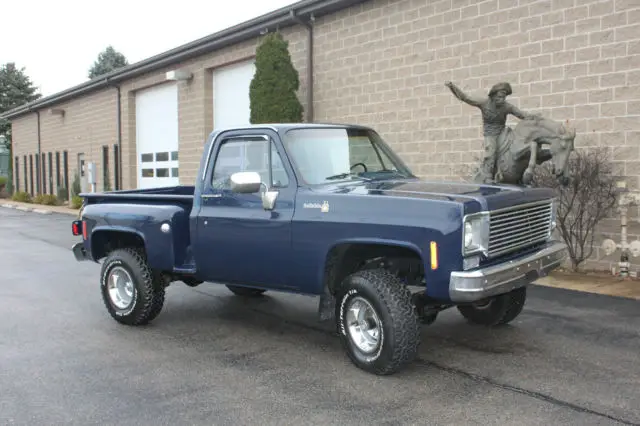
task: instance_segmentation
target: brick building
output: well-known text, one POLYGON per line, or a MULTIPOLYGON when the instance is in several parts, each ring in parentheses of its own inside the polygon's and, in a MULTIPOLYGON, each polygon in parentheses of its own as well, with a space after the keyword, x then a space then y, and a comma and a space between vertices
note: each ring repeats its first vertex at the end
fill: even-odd
POLYGON ((132 65, 4 114, 12 122, 15 187, 21 191, 55 193, 59 185, 68 187, 81 161, 97 164, 97 190, 102 190, 107 169, 112 189, 194 182, 204 140, 213 128, 249 122, 248 86, 253 72, 252 57, 262 32, 279 28, 287 40, 301 80, 300 98, 305 108, 306 119, 318 122, 352 122, 374 126, 421 178, 458 179, 466 166, 474 162, 482 146, 481 120, 478 111, 456 100, 443 84, 450 79, 469 93, 485 93, 497 81, 509 81, 515 91, 509 100, 525 110, 539 112, 551 118, 570 121, 577 129, 576 147, 603 145, 615 147, 618 168, 632 188, 640 188, 640 0, 306 0, 132 65))

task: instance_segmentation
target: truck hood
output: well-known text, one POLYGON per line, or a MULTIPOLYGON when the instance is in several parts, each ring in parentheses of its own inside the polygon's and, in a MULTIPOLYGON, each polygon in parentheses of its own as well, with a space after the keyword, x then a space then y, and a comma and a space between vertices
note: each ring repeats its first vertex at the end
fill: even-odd
POLYGON ((459 182, 438 182, 415 179, 399 179, 395 180, 353 181, 313 188, 312 192, 331 194, 350 194, 362 196, 387 197, 405 197, 430 200, 439 200, 453 202, 458 202, 464 205, 466 214, 484 210, 494 210, 521 204, 553 198, 554 194, 551 189, 543 188, 530 188, 511 185, 493 185, 459 182))

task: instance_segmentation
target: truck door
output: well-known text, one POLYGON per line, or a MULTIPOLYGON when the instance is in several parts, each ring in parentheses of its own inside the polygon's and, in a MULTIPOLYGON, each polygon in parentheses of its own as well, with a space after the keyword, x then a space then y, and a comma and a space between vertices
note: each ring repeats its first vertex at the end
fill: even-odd
POLYGON ((197 225, 195 256, 199 273, 204 280, 231 284, 236 283, 275 288, 289 288, 288 261, 291 257, 291 227, 297 183, 288 162, 281 160, 286 157, 276 132, 261 130, 245 130, 222 133, 214 143, 203 183, 197 225), (234 172, 255 171, 262 175, 262 182, 269 184, 270 190, 279 192, 274 209, 269 211, 263 209, 260 193, 248 194, 233 193, 230 189, 230 177, 234 172), (271 152, 271 164, 269 164, 269 148, 271 152), (268 181, 271 168, 272 182, 268 181))

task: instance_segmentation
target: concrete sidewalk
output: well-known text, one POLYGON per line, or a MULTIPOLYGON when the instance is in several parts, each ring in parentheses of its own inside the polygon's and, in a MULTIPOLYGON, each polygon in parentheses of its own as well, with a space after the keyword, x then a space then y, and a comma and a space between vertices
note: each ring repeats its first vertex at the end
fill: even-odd
POLYGON ((623 279, 604 272, 594 273, 578 273, 572 274, 562 271, 554 271, 547 277, 541 279, 536 282, 537 285, 573 290, 590 293, 640 300, 640 280, 633 278, 623 279))
POLYGON ((79 211, 78 209, 74 209, 70 207, 66 206, 52 206, 29 203, 16 202, 16 201, 0 199, 0 207, 5 208, 9 208, 18 210, 23 211, 32 212, 40 214, 48 214, 55 213, 64 214, 72 216, 77 216, 79 211))

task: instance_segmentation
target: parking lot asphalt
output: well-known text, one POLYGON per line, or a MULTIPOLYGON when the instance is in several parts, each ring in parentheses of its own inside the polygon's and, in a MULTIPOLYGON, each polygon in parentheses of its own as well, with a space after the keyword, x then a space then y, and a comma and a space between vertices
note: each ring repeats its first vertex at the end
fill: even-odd
POLYGON ((524 313, 509 326, 494 330, 467 324, 454 309, 442 313, 434 325, 425 326, 419 359, 399 374, 381 378, 360 371, 347 360, 331 325, 316 323, 317 299, 273 292, 260 299, 248 300, 232 295, 225 287, 207 283, 193 289, 179 282, 168 288, 166 308, 150 326, 134 328, 119 325, 106 314, 98 288, 99 264, 75 261, 69 247, 77 239, 70 234, 70 216, 40 215, 0 207, 0 424, 24 425, 91 424, 144 425, 148 424, 259 425, 400 424, 425 425, 593 425, 640 424, 640 305, 638 301, 532 285, 524 313))

